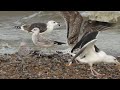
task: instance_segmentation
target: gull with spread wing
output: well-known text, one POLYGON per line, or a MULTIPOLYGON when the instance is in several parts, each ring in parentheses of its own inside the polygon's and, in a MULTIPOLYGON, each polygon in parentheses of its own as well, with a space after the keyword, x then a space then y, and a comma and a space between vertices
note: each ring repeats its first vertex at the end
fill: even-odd
POLYGON ((76 59, 76 61, 82 63, 86 63, 90 65, 90 68, 92 75, 96 76, 103 75, 101 74, 100 74, 96 71, 94 70, 93 65, 93 64, 102 62, 107 63, 113 63, 119 66, 120 66, 120 64, 114 56, 108 55, 103 51, 100 50, 95 44, 96 40, 97 42, 96 36, 98 35, 98 31, 94 31, 92 32, 86 32, 81 39, 73 48, 71 51, 72 52, 73 52, 77 49, 79 49, 79 52, 78 50, 77 54, 72 53, 71 55, 73 56, 72 60, 70 60, 69 65, 71 65, 72 61, 76 59))

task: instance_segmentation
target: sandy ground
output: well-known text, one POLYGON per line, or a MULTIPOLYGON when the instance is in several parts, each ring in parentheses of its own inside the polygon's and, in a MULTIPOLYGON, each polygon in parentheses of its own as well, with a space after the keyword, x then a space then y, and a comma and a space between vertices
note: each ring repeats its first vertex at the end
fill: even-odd
POLYGON ((0 56, 0 79, 120 79, 120 71, 116 68, 114 64, 104 64, 102 63, 94 65, 94 67, 99 73, 104 74, 106 74, 103 76, 98 78, 94 76, 92 76, 90 70, 89 71, 89 66, 86 64, 78 64, 74 62, 73 63, 71 66, 66 66, 67 62, 67 60, 71 58, 72 57, 68 54, 63 55, 62 53, 50 55, 40 55, 40 56, 36 53, 34 53, 28 56, 19 58, 17 54, 5 55, 0 56))

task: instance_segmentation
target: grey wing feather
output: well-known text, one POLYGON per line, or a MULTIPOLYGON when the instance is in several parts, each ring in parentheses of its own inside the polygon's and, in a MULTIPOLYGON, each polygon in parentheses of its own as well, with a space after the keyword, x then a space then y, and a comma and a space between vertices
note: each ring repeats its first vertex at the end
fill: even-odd
POLYGON ((40 33, 41 33, 47 30, 47 25, 44 23, 35 23, 31 24, 31 26, 29 28, 30 32, 33 28, 37 28, 36 27, 40 29, 40 33))
POLYGON ((98 31, 95 31, 91 32, 86 32, 81 39, 73 48, 71 51, 72 53, 75 49, 79 48, 82 48, 85 44, 96 38, 97 34, 98 36, 98 31))
POLYGON ((80 48, 81 45, 84 40, 85 36, 90 32, 85 32, 85 33, 77 44, 72 48, 71 52, 73 52, 75 49, 80 48))
POLYGON ((90 49, 91 47, 91 50, 93 46, 94 48, 95 43, 97 40, 98 39, 93 39, 95 40, 92 40, 83 46, 80 50, 72 59, 72 61, 77 57, 84 52, 85 52, 86 49, 90 49))
POLYGON ((105 22, 93 21, 89 20, 84 23, 84 27, 83 31, 85 32, 86 31, 101 31, 109 29, 115 26, 117 24, 113 23, 109 23, 105 22))
POLYGON ((66 44, 66 43, 58 41, 51 40, 46 38, 42 35, 39 35, 38 38, 39 43, 40 42, 44 42, 46 44, 54 44, 59 45, 66 44))
POLYGON ((42 43, 49 44, 54 43, 52 40, 48 39, 47 39, 41 35, 38 35, 38 42, 44 42, 42 43))

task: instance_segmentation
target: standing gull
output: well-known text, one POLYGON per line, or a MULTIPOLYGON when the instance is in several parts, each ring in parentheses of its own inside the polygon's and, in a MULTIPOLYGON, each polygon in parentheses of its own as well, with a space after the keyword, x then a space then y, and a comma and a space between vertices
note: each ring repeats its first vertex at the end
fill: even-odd
POLYGON ((102 75, 100 74, 96 71, 94 70, 93 65, 93 64, 102 62, 107 63, 113 63, 119 66, 120 66, 120 64, 114 56, 108 55, 103 51, 100 50, 95 44, 96 40, 97 42, 96 36, 98 35, 98 31, 94 31, 92 32, 87 32, 77 44, 73 47, 72 52, 76 49, 78 48, 80 49, 77 54, 72 53, 73 58, 72 59, 69 64, 70 66, 72 62, 72 61, 76 59, 78 61, 76 62, 86 63, 90 65, 90 68, 92 75, 97 76, 102 75))
POLYGON ((33 32, 32 36, 32 40, 35 45, 40 47, 43 48, 47 48, 52 47, 56 45, 60 45, 65 44, 67 43, 55 41, 48 39, 45 38, 41 32, 40 34, 40 29, 38 28, 33 28, 31 31, 33 32))
POLYGON ((48 31, 45 33, 47 33, 51 32, 54 28, 56 26, 60 26, 60 24, 53 20, 51 20, 46 23, 34 23, 30 25, 27 25, 25 24, 19 27, 20 26, 16 26, 16 28, 20 28, 22 30, 28 32, 32 32, 30 31, 34 28, 39 28, 40 29, 40 33, 42 33, 46 31, 48 31))

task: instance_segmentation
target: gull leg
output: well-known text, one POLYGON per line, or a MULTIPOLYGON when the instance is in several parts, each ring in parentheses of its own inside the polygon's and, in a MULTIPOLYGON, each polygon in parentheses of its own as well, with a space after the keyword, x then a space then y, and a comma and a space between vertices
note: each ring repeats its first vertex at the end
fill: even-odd
POLYGON ((101 74, 96 71, 93 69, 94 72, 97 76, 101 76, 106 74, 101 74))
POLYGON ((93 71, 93 67, 91 66, 90 65, 91 74, 94 76, 96 76, 93 71))
POLYGON ((101 74, 94 70, 95 69, 91 66, 93 65, 90 65, 91 74, 94 76, 98 76, 97 77, 104 75, 105 74, 101 74))

